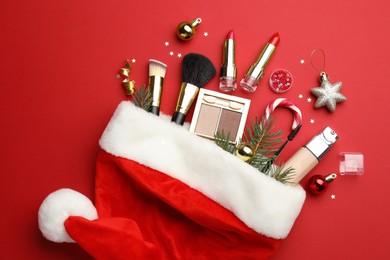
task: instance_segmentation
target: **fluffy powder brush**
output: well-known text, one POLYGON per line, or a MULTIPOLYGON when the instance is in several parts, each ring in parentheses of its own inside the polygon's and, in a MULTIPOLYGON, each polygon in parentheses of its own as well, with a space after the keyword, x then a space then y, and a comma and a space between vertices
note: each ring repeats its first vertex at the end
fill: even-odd
POLYGON ((199 54, 191 53, 186 55, 183 59, 182 66, 182 81, 181 88, 176 107, 175 112, 172 118, 172 121, 179 125, 183 125, 187 114, 190 108, 200 89, 215 76, 216 70, 214 66, 211 61, 207 58, 199 54))

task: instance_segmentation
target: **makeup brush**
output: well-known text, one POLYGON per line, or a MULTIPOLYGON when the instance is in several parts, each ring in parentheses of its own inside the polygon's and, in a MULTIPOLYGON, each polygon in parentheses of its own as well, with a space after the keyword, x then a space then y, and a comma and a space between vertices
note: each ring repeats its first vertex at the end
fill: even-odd
POLYGON ((152 104, 150 107, 149 112, 150 112, 156 115, 159 115, 160 109, 160 103, 162 94, 164 79, 166 72, 167 65, 157 60, 151 59, 149 61, 149 85, 152 95, 152 104))
POLYGON ((172 122, 175 122, 176 124, 183 125, 187 114, 200 88, 201 88, 215 76, 216 70, 214 66, 211 61, 207 58, 199 54, 191 53, 186 55, 183 59, 182 66, 182 81, 181 88, 176 107, 175 112, 172 118, 172 122))

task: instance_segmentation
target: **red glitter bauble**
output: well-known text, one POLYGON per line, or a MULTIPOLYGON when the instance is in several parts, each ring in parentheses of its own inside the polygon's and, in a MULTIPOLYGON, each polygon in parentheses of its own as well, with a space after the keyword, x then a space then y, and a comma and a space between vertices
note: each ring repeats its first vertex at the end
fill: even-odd
POLYGON ((280 69, 276 70, 271 74, 269 83, 272 90, 277 93, 283 93, 287 91, 291 88, 293 83, 293 79, 292 74, 288 71, 284 69, 280 69))
POLYGON ((309 179, 308 186, 308 190, 312 193, 316 195, 323 194, 321 193, 325 192, 328 187, 328 183, 323 175, 314 175, 309 179))
POLYGON ((317 195, 321 194, 327 190, 328 186, 328 184, 332 182, 337 176, 337 174, 333 173, 325 176, 319 175, 314 175, 309 179, 308 184, 308 190, 312 193, 316 195, 317 195))

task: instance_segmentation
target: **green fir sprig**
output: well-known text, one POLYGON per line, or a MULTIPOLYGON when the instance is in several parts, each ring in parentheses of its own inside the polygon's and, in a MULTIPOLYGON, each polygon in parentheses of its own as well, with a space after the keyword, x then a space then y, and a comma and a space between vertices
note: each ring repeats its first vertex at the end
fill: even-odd
POLYGON ((224 150, 232 154, 235 152, 235 147, 234 143, 231 142, 230 138, 230 134, 229 132, 226 136, 223 130, 222 132, 217 132, 214 137, 215 143, 224 150))
POLYGON ((255 154, 259 154, 267 156, 276 152, 277 150, 277 145, 282 142, 281 138, 282 134, 284 133, 280 130, 273 132, 272 131, 275 122, 275 118, 270 117, 266 121, 264 117, 259 121, 256 117, 254 122, 249 125, 246 130, 243 137, 243 142, 251 144, 254 149, 255 154))
POLYGON ((295 170, 291 167, 289 167, 286 169, 285 169, 282 164, 281 166, 277 167, 276 168, 273 172, 271 168, 269 171, 270 173, 269 175, 279 181, 283 183, 294 183, 292 182, 294 171, 295 170))
MULTIPOLYGON (((249 163, 261 172, 283 183, 290 183, 292 179, 293 169, 289 167, 290 168, 285 169, 281 166, 277 166, 274 164, 275 158, 274 154, 278 150, 278 146, 282 141, 282 130, 272 131, 275 122, 274 118, 270 117, 266 121, 264 117, 259 121, 256 117, 255 121, 248 126, 242 140, 242 142, 249 144, 253 149, 254 155, 252 159, 249 163)), ((224 150, 234 155, 236 148, 236 144, 232 144, 229 132, 227 135, 222 132, 217 132, 215 135, 215 143, 224 150)))
POLYGON ((142 108, 148 112, 152 104, 152 94, 149 87, 146 87, 144 83, 140 88, 135 88, 135 90, 133 96, 133 102, 135 106, 142 108))

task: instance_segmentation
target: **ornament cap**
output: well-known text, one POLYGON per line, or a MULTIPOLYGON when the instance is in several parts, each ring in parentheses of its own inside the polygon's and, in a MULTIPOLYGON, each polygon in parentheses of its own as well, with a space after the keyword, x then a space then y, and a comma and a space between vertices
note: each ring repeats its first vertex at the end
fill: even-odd
POLYGON ((325 81, 330 81, 330 79, 328 75, 327 76, 326 72, 322 71, 324 72, 320 72, 319 82, 321 83, 325 81))
POLYGON ((337 174, 333 173, 331 174, 330 174, 326 176, 325 177, 326 182, 329 183, 333 181, 335 178, 336 180, 337 174))
POLYGON ((198 18, 194 19, 191 23, 192 27, 195 28, 202 22, 202 19, 201 18, 198 18))

